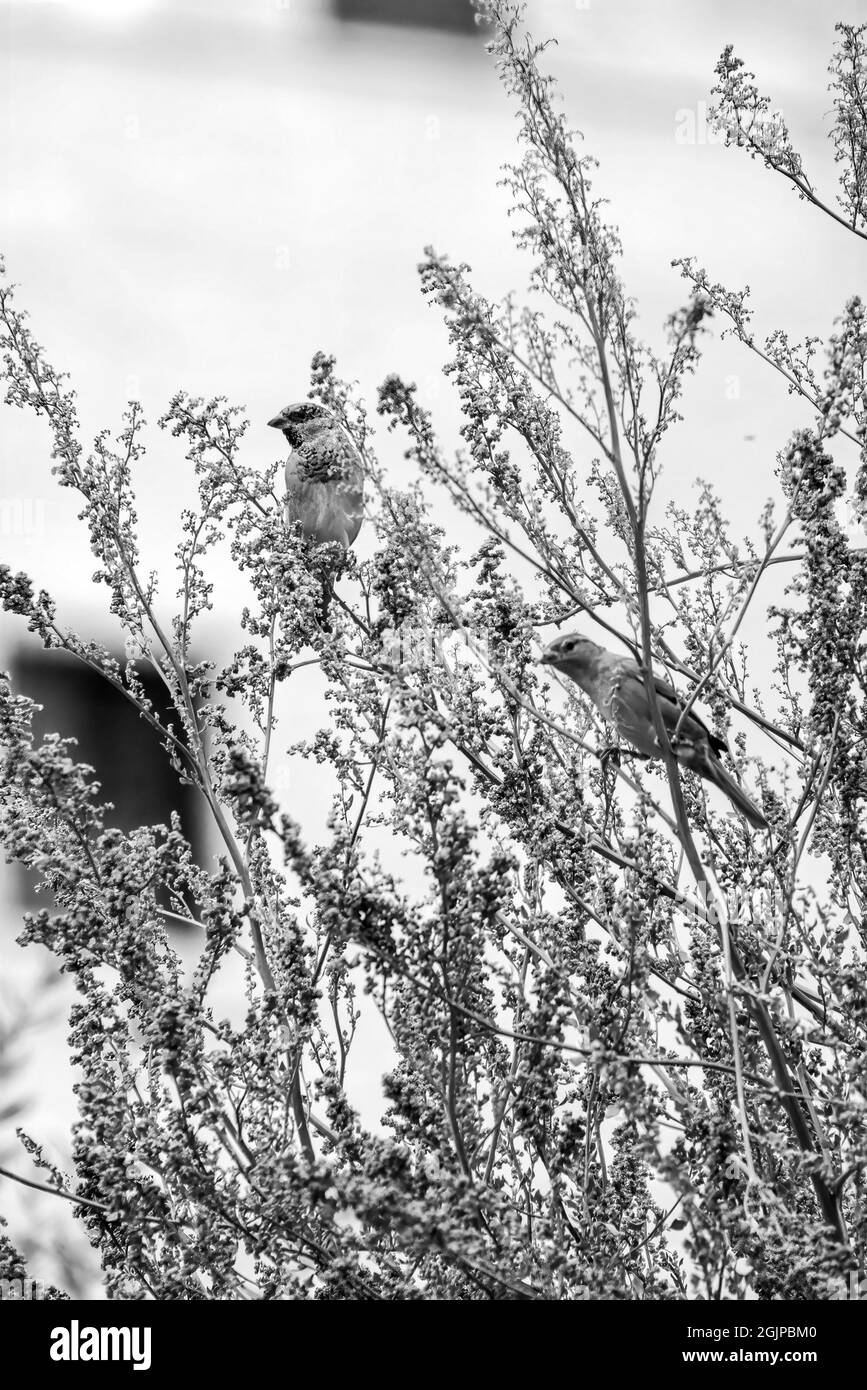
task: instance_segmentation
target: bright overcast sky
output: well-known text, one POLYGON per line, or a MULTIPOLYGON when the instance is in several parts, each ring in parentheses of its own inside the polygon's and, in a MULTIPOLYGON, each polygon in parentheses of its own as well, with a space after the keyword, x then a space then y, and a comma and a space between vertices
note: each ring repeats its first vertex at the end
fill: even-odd
MULTIPOLYGON (((371 398, 382 375, 396 369, 418 381, 447 429, 455 427, 452 403, 438 373, 445 352, 440 324, 419 297, 415 265, 428 241, 472 263, 479 286, 494 297, 523 283, 495 179, 512 150, 513 119, 477 38, 333 22, 327 0, 171 0, 38 0, 3 6, 0 244, 40 339, 74 378, 87 434, 117 422, 126 396, 139 395, 152 422, 178 387, 244 402, 257 423, 305 390, 311 353, 326 347, 371 398)), ((627 286, 640 302, 643 332, 651 337, 683 293, 669 260, 690 252, 731 287, 750 282, 760 328, 822 333, 861 280, 861 247, 740 152, 677 141, 685 110, 701 114, 720 49, 731 41, 789 120, 796 143, 830 197, 833 166, 826 139, 827 64, 838 9, 811 1, 629 0, 535 0, 528 9, 535 32, 559 37, 550 62, 561 81, 569 114, 602 162, 598 184, 623 232, 627 286)), ((762 479, 771 490, 774 456, 792 423, 784 391, 732 345, 709 352, 706 368, 691 389, 686 425, 668 445, 671 484, 703 473, 745 479, 744 525, 750 524, 762 479), (737 401, 725 387, 732 372, 742 377, 737 401)), ((40 498, 52 544, 39 555, 33 538, 4 537, 17 558, 49 579, 69 576, 65 533, 76 508, 47 484, 44 427, 5 412, 0 496, 40 498)), ((173 450, 162 442, 151 461, 140 510, 158 561, 168 553, 167 505, 181 486, 173 450)), ((275 438, 262 428, 250 435, 251 457, 272 458, 275 438)), ((858 4, 841 0, 839 18, 857 19, 858 4)))

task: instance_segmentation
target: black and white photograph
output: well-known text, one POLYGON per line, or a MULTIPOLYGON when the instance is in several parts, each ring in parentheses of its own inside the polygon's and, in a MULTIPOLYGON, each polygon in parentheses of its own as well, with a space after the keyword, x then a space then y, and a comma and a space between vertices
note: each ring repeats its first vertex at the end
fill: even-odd
MULTIPOLYGON (((248 1323, 241 1303, 510 1302, 578 1303, 577 1323, 664 1379, 691 1363, 831 1366, 867 1293, 867 302, 867 5, 856 0, 18 0, 0 2, 0 1326, 20 1332, 28 1365, 61 1378, 102 1362, 163 1376, 166 1366, 206 1372, 182 1304, 226 1304, 211 1350, 248 1323)), ((292 1312, 259 1315, 260 1352, 294 1326, 292 1312)))

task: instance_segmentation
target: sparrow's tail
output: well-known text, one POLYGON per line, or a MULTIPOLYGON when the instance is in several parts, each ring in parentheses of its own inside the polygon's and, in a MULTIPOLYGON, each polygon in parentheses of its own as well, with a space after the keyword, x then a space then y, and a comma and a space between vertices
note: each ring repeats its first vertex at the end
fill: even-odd
POLYGON ((756 829, 768 829, 768 822, 762 813, 750 798, 730 775, 716 757, 708 757, 700 771, 702 776, 723 791, 737 811, 756 829))

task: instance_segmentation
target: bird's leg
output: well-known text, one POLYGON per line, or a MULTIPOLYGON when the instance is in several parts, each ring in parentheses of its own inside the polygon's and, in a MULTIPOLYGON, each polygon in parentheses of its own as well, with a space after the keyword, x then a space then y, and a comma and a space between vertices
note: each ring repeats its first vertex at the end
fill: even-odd
POLYGON ((608 763, 613 762, 615 766, 620 767, 623 750, 616 744, 608 744, 598 751, 597 755, 603 769, 607 769, 608 763))
POLYGON ((319 578, 322 590, 321 608, 318 620, 320 628, 325 632, 331 632, 331 625, 328 619, 330 604, 335 595, 335 583, 344 569, 345 553, 336 543, 330 541, 323 543, 312 542, 311 547, 311 563, 319 578))
POLYGON ((604 768, 610 760, 619 767, 621 763, 621 759, 626 756, 643 761, 649 761, 649 755, 644 754, 631 747, 625 748, 615 744, 610 744, 604 746, 598 753, 599 759, 604 768))
POLYGON ((319 620, 322 630, 326 632, 331 632, 331 626, 328 620, 328 614, 331 601, 335 594, 334 587, 333 577, 330 573, 326 572, 321 575, 322 581, 322 603, 321 612, 319 620))

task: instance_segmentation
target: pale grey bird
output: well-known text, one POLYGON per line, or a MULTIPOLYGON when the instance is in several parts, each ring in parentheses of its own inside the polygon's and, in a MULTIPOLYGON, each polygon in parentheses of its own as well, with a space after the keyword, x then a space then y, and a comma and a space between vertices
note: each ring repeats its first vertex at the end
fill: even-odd
MULTIPOLYGON (((542 653, 541 661, 568 676, 590 697, 605 720, 644 756, 659 757, 661 753, 655 730, 652 712, 639 666, 631 657, 617 655, 579 634, 566 634, 556 638, 542 653)), ((707 728, 694 709, 690 709, 676 734, 684 705, 674 688, 665 680, 654 675, 653 682, 664 725, 677 761, 723 791, 737 811, 755 828, 764 829, 769 825, 763 814, 723 767, 719 755, 728 751, 726 743, 707 728)))
POLYGON ((285 468, 287 524, 300 522, 303 533, 318 542, 338 542, 346 551, 353 544, 362 524, 364 500, 363 492, 364 476, 362 462, 357 449, 332 415, 321 404, 307 400, 290 404, 268 422, 269 426, 281 430, 292 450, 285 468))

